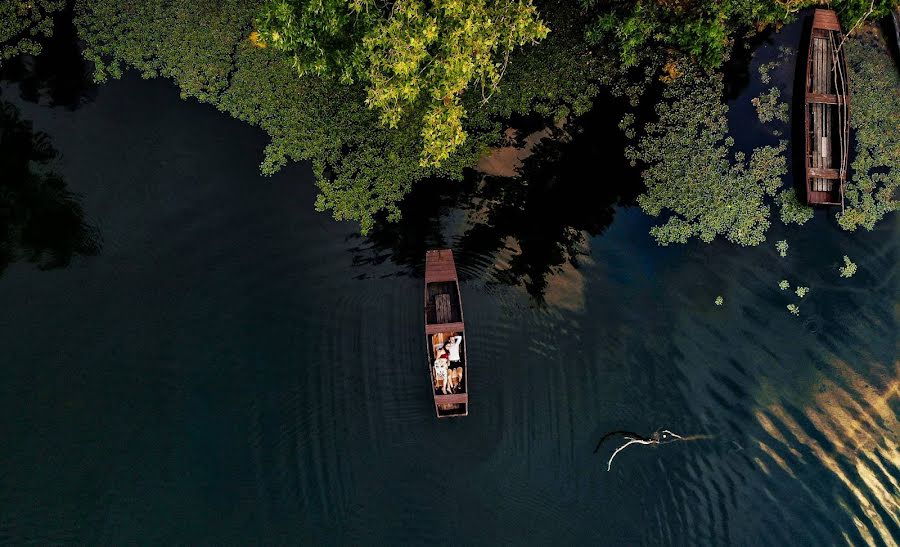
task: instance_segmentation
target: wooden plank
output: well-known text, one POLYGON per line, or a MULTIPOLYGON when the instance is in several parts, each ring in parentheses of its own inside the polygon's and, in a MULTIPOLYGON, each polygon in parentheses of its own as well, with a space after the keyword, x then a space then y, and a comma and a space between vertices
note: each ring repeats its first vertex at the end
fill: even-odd
POLYGON ((449 323, 452 319, 451 300, 449 294, 440 294, 435 296, 436 318, 437 323, 449 323))
POLYGON ((812 26, 815 28, 838 31, 842 31, 839 20, 835 11, 824 9, 814 9, 812 26))
POLYGON ((451 404, 468 403, 468 393, 460 393, 458 394, 436 395, 435 394, 434 399, 436 404, 451 404))
POLYGON ((827 94, 810 92, 806 94, 806 102, 813 104, 839 104, 839 102, 848 102, 847 97, 843 97, 833 94, 827 94))
POLYGON ((808 176, 813 177, 825 178, 838 180, 840 178, 840 174, 839 170, 832 168, 821 168, 811 167, 807 169, 808 176))
POLYGON ((464 332, 464 322, 456 322, 454 323, 446 323, 426 325, 425 332, 429 335, 438 333, 455 332, 464 332))

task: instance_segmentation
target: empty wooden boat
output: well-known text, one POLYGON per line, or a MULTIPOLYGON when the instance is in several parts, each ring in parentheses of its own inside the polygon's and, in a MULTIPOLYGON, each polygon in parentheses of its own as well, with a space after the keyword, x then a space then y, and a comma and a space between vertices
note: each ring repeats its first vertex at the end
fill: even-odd
POLYGON ((468 370, 466 359, 466 344, 462 305, 456 269, 452 251, 448 249, 426 251, 425 280, 425 329, 427 358, 436 413, 438 418, 468 415, 468 392, 467 388, 468 370))
POLYGON ((843 205, 849 150, 850 121, 848 79, 843 46, 843 36, 837 14, 831 10, 817 9, 813 12, 806 70, 805 107, 805 168, 807 203, 811 205, 843 205))

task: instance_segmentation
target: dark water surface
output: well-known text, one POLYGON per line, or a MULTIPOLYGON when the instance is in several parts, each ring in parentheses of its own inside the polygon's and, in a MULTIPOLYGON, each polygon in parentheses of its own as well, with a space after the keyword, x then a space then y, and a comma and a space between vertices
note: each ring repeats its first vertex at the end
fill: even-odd
MULTIPOLYGON (((68 267, 43 271, 26 260, 10 262, 0 280, 0 543, 177 544, 577 544, 896 545, 900 536, 900 358, 898 352, 900 221, 894 214, 871 233, 846 234, 824 210, 800 230, 775 223, 766 245, 748 250, 720 242, 660 248, 646 234, 651 221, 628 204, 635 193, 618 177, 600 177, 590 166, 620 152, 598 144, 603 132, 586 129, 566 149, 549 142, 525 168, 531 179, 460 184, 459 190, 426 183, 407 201, 407 221, 359 239, 352 226, 313 212, 314 188, 309 168, 295 164, 269 180, 257 175, 265 135, 208 107, 180 100, 172 84, 129 76, 96 89, 73 110, 22 101, 15 86, 2 93, 61 152, 53 167, 80 200, 85 224, 98 235, 99 254, 75 252, 68 267), (422 331, 422 250, 437 243, 457 249, 468 331, 470 417, 437 422, 430 397, 422 331), (627 449, 605 470, 615 442, 592 452, 603 433, 623 429, 649 434, 662 427, 701 440, 627 449), (845 253, 860 265, 856 277, 841 280, 836 270, 845 253), (776 287, 781 278, 812 288, 803 300, 776 287), (786 237, 791 245, 787 258, 778 257, 773 242, 786 237), (798 301, 799 318, 784 308, 798 301)), ((758 92, 750 87, 732 103, 742 131, 759 136, 764 131, 743 103, 758 92)))

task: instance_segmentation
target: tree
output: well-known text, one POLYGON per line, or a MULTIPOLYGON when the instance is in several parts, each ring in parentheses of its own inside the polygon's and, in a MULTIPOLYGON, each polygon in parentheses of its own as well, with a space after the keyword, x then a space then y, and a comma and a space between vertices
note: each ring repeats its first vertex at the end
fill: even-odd
POLYGON ((261 4, 239 0, 145 0, 78 0, 74 7, 79 38, 85 41, 85 57, 95 63, 97 81, 119 77, 126 66, 138 69, 144 77, 164 77, 173 79, 185 97, 194 97, 266 131, 270 138, 261 167, 263 174, 273 174, 289 161, 311 161, 319 189, 316 208, 331 211, 335 219, 357 221, 366 234, 378 219, 399 220, 399 203, 417 181, 436 176, 448 179, 461 179, 465 168, 473 166, 487 147, 502 140, 503 121, 515 114, 527 115, 532 112, 557 120, 586 112, 598 90, 595 80, 612 73, 606 61, 588 51, 578 10, 565 0, 543 0, 555 31, 536 48, 520 48, 513 52, 498 91, 487 104, 473 92, 459 96, 467 115, 462 121, 467 138, 439 167, 420 165, 425 104, 423 100, 392 129, 380 123, 377 113, 365 106, 366 88, 361 82, 343 84, 310 72, 298 79, 296 69, 284 61, 284 54, 273 47, 263 47, 253 32, 261 4))
POLYGON ((530 0, 443 0, 435 3, 422 0, 399 0, 386 4, 372 0, 268 0, 261 9, 257 24, 261 42, 291 56, 293 65, 300 75, 333 75, 346 84, 359 79, 367 85, 365 104, 379 112, 380 122, 394 129, 413 111, 422 116, 422 150, 419 163, 425 167, 437 167, 467 139, 463 124, 466 113, 462 100, 463 93, 473 86, 479 89, 482 100, 486 101, 497 91, 514 48, 544 39, 549 31, 530 0))
POLYGON ((53 27, 53 14, 65 8, 65 0, 4 0, 0 5, 0 65, 6 60, 22 53, 37 55, 41 49, 39 38, 52 36, 53 27))
MULTIPOLYGON (((620 53, 623 63, 629 66, 637 65, 645 48, 674 49, 691 56, 706 68, 716 68, 727 58, 735 36, 762 30, 768 26, 790 21, 801 9, 820 4, 817 0, 579 0, 584 9, 594 16, 587 28, 586 37, 591 43, 599 45, 610 41, 620 53)), ((832 4, 848 27, 868 12, 872 0, 833 0, 832 4)), ((874 18, 886 15, 892 5, 897 5, 897 0, 875 0, 872 14, 874 18)))

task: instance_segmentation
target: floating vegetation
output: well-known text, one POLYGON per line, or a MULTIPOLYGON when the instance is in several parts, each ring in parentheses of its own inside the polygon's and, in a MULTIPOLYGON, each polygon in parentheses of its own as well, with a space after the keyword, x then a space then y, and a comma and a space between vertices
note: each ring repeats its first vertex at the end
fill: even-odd
POLYGON ((853 276, 857 271, 857 265, 853 262, 852 262, 848 256, 844 255, 843 257, 844 265, 839 268, 840 276, 844 278, 849 278, 853 276))
POLYGON ((847 208, 838 215, 839 224, 846 230, 853 231, 859 227, 869 230, 889 212, 900 210, 898 195, 900 188, 900 92, 900 79, 882 34, 873 28, 852 36, 846 42, 848 67, 853 86, 853 99, 851 125, 855 131, 856 151, 852 166, 853 177, 846 187, 847 208))
POLYGON ((814 213, 813 209, 800 201, 795 190, 793 188, 783 190, 776 196, 775 200, 780 209, 780 215, 781 221, 785 224, 795 224, 802 225, 814 217, 814 213))
POLYGON ((799 307, 795 304, 791 303, 793 304, 788 304, 786 307, 790 313, 796 316, 799 316, 799 307))
POLYGON ((785 279, 784 279, 780 281, 778 285, 779 287, 782 291, 786 290, 790 288, 790 286, 789 282, 785 279))
POLYGON ((664 88, 662 101, 656 106, 657 121, 644 125, 645 136, 639 140, 637 146, 627 148, 626 155, 630 160, 644 164, 643 177, 648 191, 637 199, 642 210, 654 217, 664 216, 665 221, 651 229, 651 235, 662 245, 686 242, 694 236, 708 243, 720 235, 738 245, 757 245, 764 241, 769 225, 770 207, 765 198, 775 195, 787 170, 785 153, 787 142, 782 140, 777 146, 766 146, 755 149, 748 160, 745 154, 733 151, 734 139, 728 136, 727 107, 722 101, 723 83, 721 74, 706 74, 688 64, 683 75, 664 88))
POLYGON ((786 257, 789 246, 787 240, 779 240, 775 245, 778 252, 781 257, 786 257))
POLYGON ((809 287, 798 286, 795 291, 795 293, 798 297, 803 298, 810 291, 809 287))
POLYGON ((724 303, 724 298, 721 296, 717 296, 715 300, 715 305, 720 306, 722 306, 724 303))
POLYGON ((758 117, 761 123, 769 123, 775 120, 785 123, 788 121, 788 104, 780 101, 781 92, 777 87, 773 87, 758 97, 751 99, 751 102, 756 109, 758 117))

